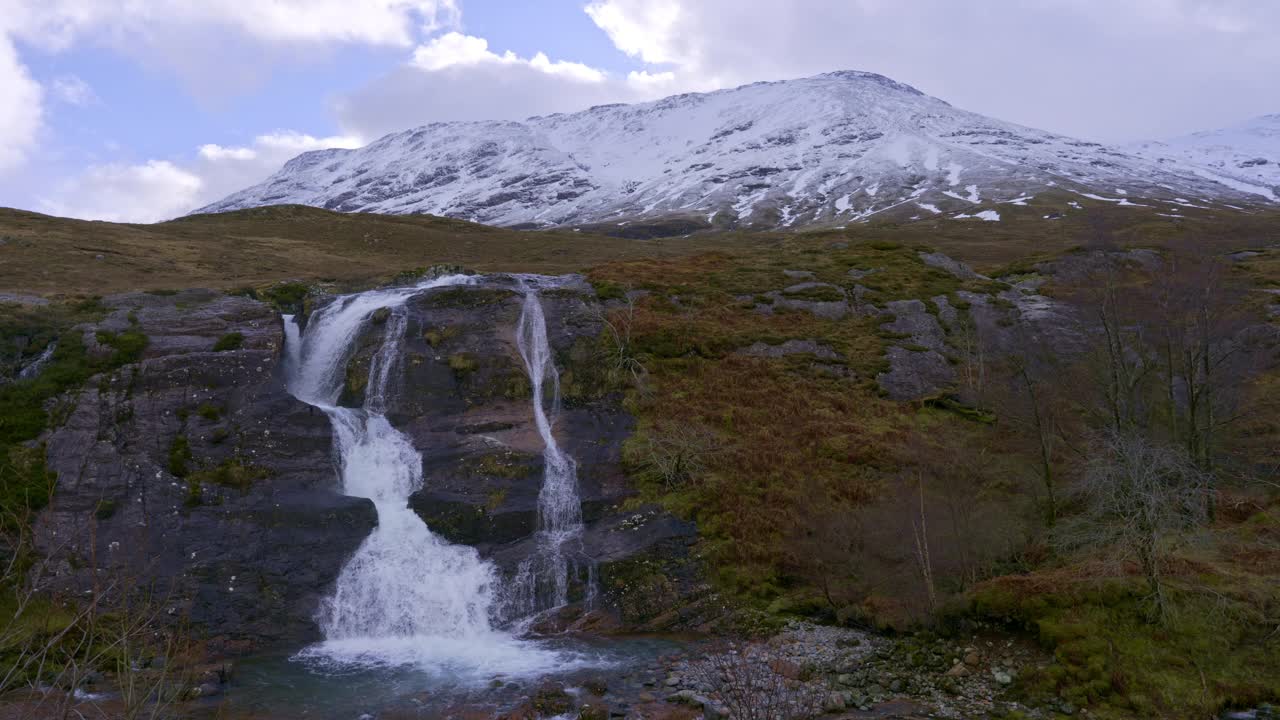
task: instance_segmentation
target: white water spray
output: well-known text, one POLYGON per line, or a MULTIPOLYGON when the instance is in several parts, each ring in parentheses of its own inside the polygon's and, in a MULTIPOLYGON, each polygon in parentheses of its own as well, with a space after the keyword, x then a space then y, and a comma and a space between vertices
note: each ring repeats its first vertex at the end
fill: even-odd
MULTIPOLYGON (((534 277, 520 277, 519 281, 524 300, 516 335, 517 345, 532 387, 532 401, 535 423, 544 445, 544 478, 538 501, 537 552, 521 564, 509 598, 509 614, 525 616, 569 603, 569 583, 579 572, 582 558, 581 541, 583 526, 575 460, 561 450, 554 436, 553 425, 560 408, 559 376, 548 340, 545 316, 534 277)), ((587 588, 590 596, 593 577, 588 563, 587 588)))
POLYGON ((291 393, 327 413, 332 423, 344 493, 373 500, 379 524, 343 568, 332 595, 323 601, 317 619, 326 641, 303 652, 303 657, 361 664, 411 664, 457 676, 531 673, 559 663, 564 659, 494 629, 490 621, 497 581, 494 568, 469 547, 453 545, 436 536, 408 506, 408 498, 422 483, 422 459, 407 437, 395 429, 383 415, 403 344, 407 321, 406 300, 433 287, 472 283, 466 276, 446 276, 412 288, 380 290, 340 297, 311 316, 301 337, 291 317, 286 320, 286 356, 297 363, 287 377, 291 393), (371 363, 364 407, 356 409, 337 406, 353 344, 373 314, 388 309, 382 342, 371 363))

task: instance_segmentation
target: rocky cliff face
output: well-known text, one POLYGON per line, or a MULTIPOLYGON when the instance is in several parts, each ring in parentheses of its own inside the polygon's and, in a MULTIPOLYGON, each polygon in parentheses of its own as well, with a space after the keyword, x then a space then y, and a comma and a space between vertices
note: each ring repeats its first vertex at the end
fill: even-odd
MULTIPOLYGON (((67 420, 47 438, 49 468, 58 474, 58 493, 38 521, 37 546, 50 557, 43 580, 49 587, 80 594, 105 577, 129 590, 150 590, 230 649, 314 639, 313 613, 344 564, 377 522, 372 502, 342 495, 335 472, 330 423, 323 413, 293 398, 285 388, 283 323, 271 306, 200 290, 170 295, 129 294, 107 298, 109 317, 83 332, 92 352, 107 352, 99 333, 142 333, 150 340, 141 361, 95 380, 61 404, 67 420)), ((425 292, 411 300, 404 352, 387 416, 411 437, 424 460, 424 484, 409 503, 434 531, 455 542, 471 544, 510 571, 531 551, 542 472, 541 440, 533 424, 529 386, 514 340, 521 299, 510 279, 425 292)), ((694 528, 656 512, 621 514, 617 504, 629 494, 619 455, 632 422, 600 371, 596 344, 600 328, 593 291, 583 282, 543 296, 549 339, 560 368, 565 405, 554 426, 562 447, 578 461, 586 530, 583 550, 608 582, 659 556, 682 573, 681 588, 693 588, 688 559, 694 528)), ((385 319, 374 313, 349 360, 342 404, 357 405, 363 400, 369 361, 385 319)), ((605 588, 606 604, 615 610, 629 599, 605 588)))
MULTIPOLYGON (((534 424, 530 385, 515 342, 522 301, 512 278, 497 275, 476 285, 441 288, 423 293, 408 301, 404 353, 397 387, 388 392, 387 415, 396 426, 408 434, 423 457, 424 487, 411 496, 410 505, 433 531, 452 541, 475 546, 509 575, 536 549, 537 507, 543 476, 542 441, 534 424)), ((549 341, 559 373, 562 407, 553 421, 561 449, 575 459, 585 524, 582 555, 594 567, 606 610, 618 612, 644 589, 622 582, 641 568, 660 563, 672 605, 697 590, 691 556, 695 528, 654 509, 624 513, 619 504, 631 494, 621 462, 621 447, 634 425, 600 360, 601 309, 590 286, 578 280, 541 294, 549 341)), ((349 361, 343 404, 358 405, 363 399, 363 380, 383 333, 376 315, 356 344, 359 348, 349 361)), ((667 607, 646 614, 622 613, 631 625, 647 622, 667 607)), ((584 600, 588 589, 580 584, 571 596, 584 600)))
POLYGON ((140 332, 150 339, 142 361, 91 381, 78 393, 63 400, 68 420, 47 439, 48 465, 59 481, 52 505, 39 517, 37 546, 53 558, 46 581, 56 588, 81 593, 95 581, 119 584, 122 591, 143 591, 233 645, 315 635, 309 617, 346 558, 376 523, 372 503, 338 493, 332 463, 328 418, 286 393, 281 374, 282 324, 272 308, 252 300, 196 290, 169 296, 134 294, 106 298, 111 315, 84 333, 91 352, 101 351, 98 332, 140 332))

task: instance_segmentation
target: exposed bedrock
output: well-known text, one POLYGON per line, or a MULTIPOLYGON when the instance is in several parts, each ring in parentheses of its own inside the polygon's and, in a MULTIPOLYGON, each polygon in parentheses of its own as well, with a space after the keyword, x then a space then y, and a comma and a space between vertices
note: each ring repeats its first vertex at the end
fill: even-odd
MULTIPOLYGON (((109 317, 83 331, 87 347, 98 353, 97 331, 140 332, 150 340, 141 361, 91 380, 81 391, 58 401, 67 420, 47 437, 47 463, 59 480, 53 503, 39 517, 36 541, 49 560, 40 571, 47 587, 82 595, 98 576, 133 590, 148 589, 178 616, 184 615, 229 651, 316 639, 315 612, 344 565, 378 521, 371 502, 340 493, 329 418, 293 397, 285 387, 283 324, 273 308, 254 300, 201 290, 169 295, 133 294, 108 297, 109 317)), ((493 277, 471 286, 431 289, 409 300, 406 340, 388 397, 387 418, 410 437, 422 456, 425 483, 408 501, 432 530, 452 541, 475 546, 507 572, 531 551, 543 474, 542 440, 534 424, 530 385, 514 341, 522 300, 511 278, 493 277)), ((554 419, 554 433, 563 450, 576 459, 585 526, 580 551, 602 578, 628 558, 688 557, 694 528, 653 510, 640 524, 618 508, 630 492, 621 464, 621 446, 633 424, 603 374, 597 342, 601 328, 593 291, 582 281, 543 291, 548 337, 560 373, 563 407, 554 419)), ((340 404, 359 407, 386 316, 373 313, 353 343, 340 404)), ((606 609, 621 617, 616 595, 600 594, 606 609)))

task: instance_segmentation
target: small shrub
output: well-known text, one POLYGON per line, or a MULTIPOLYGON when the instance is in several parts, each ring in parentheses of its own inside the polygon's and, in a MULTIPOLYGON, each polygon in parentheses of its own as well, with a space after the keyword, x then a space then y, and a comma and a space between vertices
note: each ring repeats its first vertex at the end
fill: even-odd
POLYGON ((108 361, 110 366, 117 367, 139 361, 149 342, 148 336, 139 331, 132 330, 121 333, 117 333, 109 331, 100 331, 96 333, 96 339, 100 344, 110 347, 115 350, 108 361))
POLYGON ((456 326, 446 326, 442 328, 431 328, 424 330, 423 335, 424 340, 433 348, 458 336, 461 330, 456 326))
POLYGON ((309 286, 302 282, 285 282, 270 287, 257 293, 260 298, 266 301, 283 313, 300 314, 304 311, 304 302, 310 290, 309 286))
POLYGON ((243 344, 244 338, 243 334, 239 332, 232 332, 224 335, 217 340, 212 349, 215 352, 221 352, 237 350, 241 348, 243 344))
POLYGON ((197 414, 201 417, 210 422, 216 422, 221 418, 222 408, 211 403, 202 403, 197 409, 197 414))
POLYGON ((171 443, 168 455, 168 471, 176 477, 182 478, 187 476, 189 472, 188 464, 193 458, 188 439, 182 435, 177 435, 171 443))
POLYGON ((197 485, 208 483, 236 489, 242 492, 246 492, 252 487, 254 483, 270 476, 270 469, 246 463, 239 457, 226 460, 215 467, 190 474, 189 481, 197 485))
POLYGON ((599 279, 592 279, 590 282, 595 292, 598 299, 603 302, 611 300, 623 300, 626 296, 626 290, 622 285, 610 281, 599 279))
POLYGON ((116 502, 111 499, 103 499, 98 502, 94 513, 96 518, 100 520, 104 520, 113 516, 117 508, 116 502))
POLYGON ((193 479, 188 481, 186 485, 186 492, 183 505, 187 507, 196 507, 203 504, 203 487, 201 483, 193 479))
POLYGON ((478 363, 474 357, 465 353, 459 353, 450 356, 448 360, 449 367, 459 376, 465 376, 475 371, 478 367, 478 363))

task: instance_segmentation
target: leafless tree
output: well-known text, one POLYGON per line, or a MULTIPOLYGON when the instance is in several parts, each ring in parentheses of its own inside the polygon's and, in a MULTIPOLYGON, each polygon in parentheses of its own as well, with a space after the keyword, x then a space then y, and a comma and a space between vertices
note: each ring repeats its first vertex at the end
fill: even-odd
MULTIPOLYGON (((1170 437, 1184 446, 1188 457, 1212 480, 1220 436, 1224 427, 1237 419, 1235 397, 1248 373, 1248 344, 1246 330, 1251 321, 1244 310, 1244 290, 1228 283, 1223 259, 1200 252, 1171 252, 1152 282, 1150 307, 1153 338, 1160 360, 1165 409, 1170 437)), ((1206 496, 1212 518, 1215 492, 1206 496)))
POLYGON ((1203 500, 1207 487, 1206 477, 1179 447, 1154 445, 1140 434, 1110 432, 1101 438, 1091 450, 1089 463, 1079 489, 1082 511, 1061 527, 1057 537, 1068 547, 1100 547, 1117 549, 1116 559, 1131 559, 1136 561, 1147 583, 1154 618, 1163 618, 1168 607, 1164 587, 1164 567, 1170 551, 1204 517, 1205 507, 1203 500))
POLYGON ((961 389, 968 400, 980 406, 984 404, 986 399, 988 360, 987 345, 972 314, 966 310, 958 310, 955 321, 951 326, 948 340, 960 353, 960 365, 961 389))
POLYGON ((938 601, 932 561, 930 551, 926 509, 924 481, 923 477, 918 475, 917 479, 919 499, 918 514, 913 515, 911 522, 912 526, 914 546, 914 559, 924 587, 931 611, 937 611, 938 601))
POLYGON ((661 483, 667 490, 674 490, 699 477, 705 472, 708 463, 721 446, 716 434, 710 430, 694 424, 677 422, 658 425, 637 436, 635 443, 628 450, 628 461, 638 469, 642 475, 661 483))
POLYGON ((765 646, 745 645, 737 649, 731 647, 709 653, 691 666, 688 676, 707 690, 710 698, 724 706, 734 720, 803 720, 821 715, 827 694, 825 687, 821 682, 805 682, 803 669, 765 646))
POLYGON ((787 562, 788 570, 817 588, 831 609, 837 611, 857 598, 862 590, 869 589, 867 535, 865 525, 866 508, 849 507, 836 501, 816 487, 803 493, 812 503, 799 510, 801 521, 794 523, 787 547, 787 562))
MULTIPOLYGON (((1036 458, 1035 473, 1046 497, 1045 516, 1050 527, 1056 522, 1059 513, 1060 495, 1058 471, 1059 457, 1067 441, 1067 408, 1070 404, 1062 397, 1061 376, 1057 364, 1030 357, 1029 352, 1009 356, 1000 366, 1001 382, 995 384, 993 405, 997 408, 998 423, 1006 424, 1016 437, 1024 441, 1036 458)), ((1022 346, 1031 348, 1036 346, 1028 337, 1022 346)))

